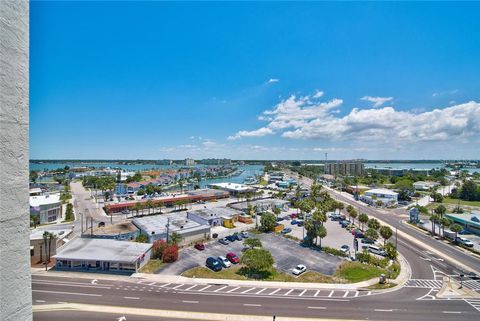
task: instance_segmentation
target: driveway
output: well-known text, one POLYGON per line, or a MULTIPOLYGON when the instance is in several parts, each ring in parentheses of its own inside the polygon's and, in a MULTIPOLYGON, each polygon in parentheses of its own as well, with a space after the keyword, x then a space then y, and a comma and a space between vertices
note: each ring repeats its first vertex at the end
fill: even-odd
MULTIPOLYGON (((271 252, 275 260, 275 266, 283 272, 290 273, 291 269, 300 264, 306 265, 308 269, 316 271, 326 275, 333 275, 337 267, 342 261, 341 259, 324 253, 301 247, 297 242, 273 233, 257 235, 261 240, 264 248, 271 252)), ((172 275, 178 275, 189 269, 198 266, 204 266, 206 259, 210 256, 217 257, 221 255, 225 256, 229 252, 234 252, 238 255, 241 255, 241 250, 244 246, 242 241, 237 241, 224 246, 216 241, 206 243, 206 249, 203 251, 199 251, 191 247, 181 251, 180 258, 177 262, 168 265, 159 272, 159 274, 172 275)), ((256 235, 252 235, 249 237, 255 237, 256 235)))

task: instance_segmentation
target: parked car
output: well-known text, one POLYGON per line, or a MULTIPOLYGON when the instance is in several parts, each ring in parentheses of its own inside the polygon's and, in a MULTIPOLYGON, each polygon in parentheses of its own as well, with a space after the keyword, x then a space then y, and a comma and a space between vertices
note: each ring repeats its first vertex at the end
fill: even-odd
POLYGON ((222 238, 221 240, 220 238, 218 242, 224 245, 230 244, 229 243, 229 242, 227 238, 222 238))
POLYGON ((227 253, 226 257, 230 262, 234 264, 238 264, 240 261, 239 257, 234 253, 232 252, 228 253, 227 253))
POLYGON ((382 249, 377 246, 373 245, 369 245, 368 247, 368 251, 374 254, 380 255, 382 256, 386 256, 386 252, 382 249))
POLYGON ((231 266, 231 262, 225 257, 223 256, 219 256, 217 259, 224 269, 225 268, 229 268, 231 266))
POLYGON ((297 218, 297 214, 296 213, 292 213, 291 215, 290 213, 290 216, 292 219, 297 218))
POLYGON ((243 238, 248 238, 249 237, 249 233, 245 231, 243 231, 240 233, 243 238))
POLYGON ((202 243, 196 243, 194 246, 194 248, 200 251, 206 250, 205 249, 205 245, 202 243))
POLYGON ((343 245, 340 247, 340 251, 344 253, 348 253, 349 251, 349 246, 347 245, 343 245))
POLYGON ((240 234, 236 232, 236 233, 233 234, 233 236, 234 236, 236 240, 240 241, 244 238, 240 235, 242 234, 240 234))
POLYGON ((285 219, 282 217, 277 217, 276 220, 278 222, 282 221, 285 219))
POLYGON ((298 223, 297 220, 293 220, 289 223, 292 225, 296 225, 298 223))
POLYGON ((375 242, 374 240, 367 238, 363 238, 361 241, 362 243, 367 244, 374 244, 375 242))
POLYGON ((227 236, 226 239, 230 242, 235 242, 237 238, 235 237, 237 236, 231 235, 227 236))
POLYGON ((297 226, 302 227, 304 225, 304 221, 302 220, 298 220, 297 222, 297 226))
POLYGON ((290 228, 284 228, 281 232, 281 234, 287 234, 291 232, 293 230, 290 228))
POLYGON ((344 220, 345 221, 341 221, 340 226, 341 224, 342 228, 347 228, 351 223, 350 221, 344 220))
POLYGON ((206 266, 212 270, 216 272, 222 270, 222 266, 220 262, 216 259, 212 257, 208 257, 206 261, 206 266))
POLYGON ((464 229, 462 231, 458 232, 458 234, 463 235, 469 235, 472 233, 468 230, 464 229))
POLYGON ((456 242, 461 245, 468 247, 474 247, 474 243, 471 241, 465 238, 461 237, 457 237, 457 238, 456 242))
POLYGON ((307 269, 305 265, 300 264, 296 266, 292 271, 293 274, 295 275, 299 275, 305 272, 307 269))
POLYGON ((357 238, 364 238, 364 234, 361 230, 355 229, 352 230, 352 235, 357 238))

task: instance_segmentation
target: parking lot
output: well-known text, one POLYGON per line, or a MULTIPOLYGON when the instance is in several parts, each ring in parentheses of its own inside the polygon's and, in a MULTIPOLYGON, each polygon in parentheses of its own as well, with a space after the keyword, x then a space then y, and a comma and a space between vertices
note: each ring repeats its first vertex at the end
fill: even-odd
MULTIPOLYGON (((266 233, 268 234, 250 235, 250 237, 257 237, 262 241, 263 247, 271 252, 275 260, 275 267, 281 271, 288 273, 298 264, 304 264, 308 270, 313 270, 326 275, 333 275, 338 265, 343 261, 339 258, 307 248, 303 248, 295 241, 287 239, 283 236, 272 233, 266 233)), ((206 259, 211 256, 216 258, 221 255, 224 256, 229 252, 233 252, 240 256, 243 248, 243 241, 237 241, 224 245, 220 244, 217 240, 205 243, 205 251, 200 251, 192 247, 182 250, 178 261, 168 265, 158 272, 159 274, 174 275, 179 275, 187 270, 197 266, 205 266, 206 259)))

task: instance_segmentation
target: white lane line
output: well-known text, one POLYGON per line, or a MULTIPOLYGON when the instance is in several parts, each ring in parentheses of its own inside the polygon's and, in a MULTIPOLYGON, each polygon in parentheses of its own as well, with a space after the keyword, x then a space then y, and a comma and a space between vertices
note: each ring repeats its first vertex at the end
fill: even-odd
POLYGON ((332 297, 333 293, 334 295, 334 290, 333 290, 329 293, 328 297, 332 297))
POLYGON ((260 290, 255 293, 255 294, 259 294, 266 290, 268 288, 264 288, 260 290))
POLYGON ((262 305, 260 304, 242 304, 245 306, 255 307, 259 307, 262 305))
POLYGON ((318 296, 319 292, 320 294, 320 289, 319 291, 318 289, 314 295, 314 297, 318 296))
POLYGON ((210 285, 208 285, 204 287, 198 290, 198 291, 202 291, 212 286, 210 285))
POLYGON ((165 284, 159 287, 163 287, 161 288, 169 286, 171 283, 166 283, 168 284, 165 284))
POLYGON ((276 293, 282 289, 279 288, 274 291, 268 294, 268 295, 272 295, 276 293))
POLYGON ((250 288, 240 293, 242 293, 243 294, 248 292, 256 288, 253 288, 255 287, 251 288, 250 288))
POLYGON ((188 291, 196 287, 198 285, 194 285, 190 287, 184 290, 184 291, 188 291))
POLYGON ((295 289, 291 289, 285 293, 284 296, 286 296, 294 290, 295 289))
MULTIPOLYGON (((257 298, 261 297, 264 298, 271 298, 271 296, 261 294, 259 295, 246 295, 236 292, 238 293, 234 293, 228 294, 228 296, 245 298, 246 297, 253 298, 257 298)), ((309 297, 287 296, 282 296, 278 295, 280 296, 276 296, 276 299, 297 300, 311 300, 313 299, 309 297)), ((352 301, 348 298, 344 299, 338 298, 324 298, 318 297, 313 300, 318 301, 330 301, 347 302, 352 301)), ((199 292, 194 294, 196 295, 219 296, 224 296, 227 294, 223 293, 203 292, 199 292)), ((192 292, 188 292, 180 291, 176 293, 183 294, 192 294, 192 292)), ((165 293, 169 293, 166 290, 165 293)))
POLYGON ((222 290, 223 289, 227 288, 229 286, 223 286, 218 289, 213 291, 214 292, 218 292, 222 290))
POLYGON ((463 312, 457 311, 442 311, 442 313, 447 314, 460 314, 463 312))
POLYGON ((75 287, 94 288, 107 289, 111 289, 111 287, 107 286, 88 285, 72 284, 61 284, 49 282, 33 282, 31 283, 38 284, 46 285, 61 286, 75 287))
POLYGON ((47 301, 43 300, 36 300, 37 303, 44 303, 47 301))
POLYGON ((182 300, 183 303, 188 303, 197 304, 200 302, 198 301, 194 301, 182 300))
POLYGON ((68 302, 58 301, 58 304, 68 304, 68 302))
POLYGON ((374 311, 379 312, 393 312, 393 309, 374 309, 374 311))
POLYGON ((172 288, 173 290, 177 290, 176 289, 181 287, 185 284, 182 284, 178 285, 172 288))
POLYGON ((141 299, 138 297, 124 297, 124 299, 128 299, 137 300, 141 299))
POLYGON ((232 289, 226 292, 226 293, 230 293, 240 288, 241 287, 236 287, 232 289))
POLYGON ((100 297, 103 295, 99 294, 82 293, 68 292, 55 291, 41 290, 32 290, 32 292, 50 293, 61 294, 74 295, 87 296, 100 297))
POLYGON ((358 292, 357 290, 354 296, 354 297, 358 297, 359 295, 359 290, 358 292))
POLYGON ((307 290, 308 289, 304 289, 298 296, 303 296, 303 295, 307 290))
POLYGON ((344 298, 348 296, 349 292, 350 291, 345 291, 345 294, 343 296, 344 298))
POLYGON ((367 295, 371 295, 372 293, 370 290, 367 294, 367 295))
POLYGON ((152 282, 152 283, 147 284, 150 286, 152 286, 156 284, 156 282, 152 282))
POLYGON ((311 306, 306 307, 309 309, 322 309, 323 310, 327 308, 325 307, 321 307, 311 306))

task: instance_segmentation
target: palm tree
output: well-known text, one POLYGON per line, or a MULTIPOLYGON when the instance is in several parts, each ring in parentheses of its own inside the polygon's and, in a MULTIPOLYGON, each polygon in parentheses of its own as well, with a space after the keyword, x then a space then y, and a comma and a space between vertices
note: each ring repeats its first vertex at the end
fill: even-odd
POLYGON ((441 218, 442 230, 442 236, 443 238, 445 234, 444 233, 445 227, 449 227, 452 223, 452 222, 453 221, 448 218, 443 218, 442 220, 441 218))
POLYGON ((350 213, 350 217, 354 220, 353 221, 352 223, 355 224, 355 219, 358 215, 358 213, 355 209, 350 213))
POLYGON ((379 228, 379 233, 383 239, 384 247, 385 247, 386 242, 393 234, 393 232, 391 228, 387 226, 381 226, 380 230, 379 228))
POLYGON ((327 236, 327 230, 325 226, 321 225, 317 227, 316 231, 316 235, 320 240, 320 248, 322 248, 322 239, 327 236))
POLYGON ((439 220, 439 216, 437 214, 433 214, 430 216, 430 220, 432 223, 432 231, 431 231, 433 236, 435 236, 435 225, 439 220))
POLYGON ((182 238, 183 237, 179 234, 175 232, 173 232, 170 237, 170 242, 173 244, 177 244, 181 242, 182 238))
POLYGON ((153 200, 147 200, 147 203, 146 201, 145 206, 148 210, 148 215, 152 214, 151 213, 151 210, 154 206, 153 202, 151 201, 153 200))
POLYGON ((136 213, 136 216, 140 215, 139 214, 139 212, 142 208, 142 204, 141 206, 140 202, 138 202, 134 204, 132 208, 136 213))
POLYGON ((457 239, 458 232, 462 231, 463 229, 464 228, 460 225, 456 223, 455 222, 452 226, 451 224, 450 230, 455 233, 455 242, 457 239))
POLYGON ((366 224, 369 220, 369 218, 367 214, 363 213, 362 212, 359 216, 359 220, 361 223, 361 227, 362 225, 361 229, 364 230, 364 224, 366 224))
POLYGON ((372 217, 369 221, 368 219, 368 227, 373 229, 378 230, 380 228, 380 224, 377 219, 373 218, 372 217))

